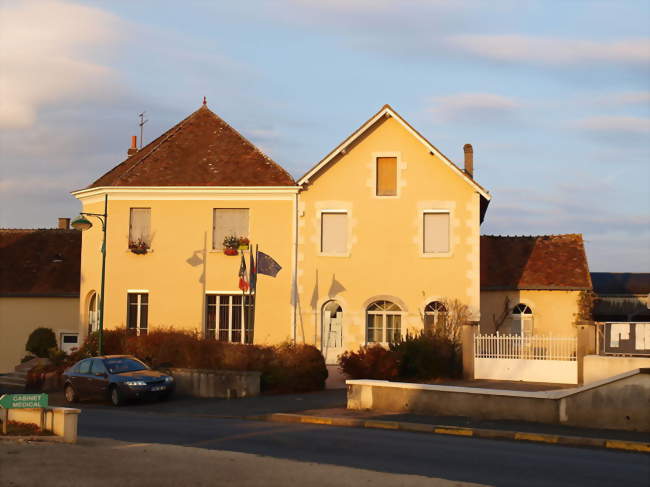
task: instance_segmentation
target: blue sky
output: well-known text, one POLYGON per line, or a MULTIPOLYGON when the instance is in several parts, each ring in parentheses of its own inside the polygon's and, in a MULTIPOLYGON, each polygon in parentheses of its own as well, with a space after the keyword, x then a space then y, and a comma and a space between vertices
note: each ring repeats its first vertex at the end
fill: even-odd
POLYGON ((474 144, 476 179, 494 195, 482 233, 514 235, 584 233, 592 271, 650 272, 650 3, 645 1, 328 0, 290 0, 231 2, 200 1, 166 2, 152 1, 38 1, 0 2, 0 84, 2 103, 0 110, 0 224, 4 227, 52 227, 58 216, 73 216, 80 207, 69 191, 84 187, 124 158, 131 134, 137 134, 137 113, 146 109, 145 143, 196 109, 205 95, 211 108, 298 177, 384 104, 389 103, 451 159, 462 164, 462 144, 474 144))

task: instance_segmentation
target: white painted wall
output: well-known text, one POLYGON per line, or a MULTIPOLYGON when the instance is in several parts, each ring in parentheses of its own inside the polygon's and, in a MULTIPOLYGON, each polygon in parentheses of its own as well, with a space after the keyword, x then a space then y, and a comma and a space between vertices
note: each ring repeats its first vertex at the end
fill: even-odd
POLYGON ((578 384, 578 370, 576 361, 547 360, 506 359, 500 358, 474 358, 474 379, 504 380, 574 384, 578 384))

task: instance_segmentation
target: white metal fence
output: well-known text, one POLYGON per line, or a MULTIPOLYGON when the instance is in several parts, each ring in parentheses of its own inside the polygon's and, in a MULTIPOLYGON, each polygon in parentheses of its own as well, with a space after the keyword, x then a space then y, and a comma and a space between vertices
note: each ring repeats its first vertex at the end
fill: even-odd
POLYGON ((573 337, 533 336, 509 335, 500 335, 497 331, 496 335, 475 335, 474 350, 475 358, 542 360, 576 361, 577 339, 573 337))

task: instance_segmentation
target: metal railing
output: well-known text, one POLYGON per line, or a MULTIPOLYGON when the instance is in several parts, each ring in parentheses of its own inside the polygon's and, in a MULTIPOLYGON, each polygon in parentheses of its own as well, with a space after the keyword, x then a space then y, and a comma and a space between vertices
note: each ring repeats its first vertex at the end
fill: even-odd
POLYGON ((479 358, 512 359, 576 361, 577 337, 533 336, 511 335, 502 335, 498 333, 491 335, 475 335, 474 340, 474 357, 479 358))

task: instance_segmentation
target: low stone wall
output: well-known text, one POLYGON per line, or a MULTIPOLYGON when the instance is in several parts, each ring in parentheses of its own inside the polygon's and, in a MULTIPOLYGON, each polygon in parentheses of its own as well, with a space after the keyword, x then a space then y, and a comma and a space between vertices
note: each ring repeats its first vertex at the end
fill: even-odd
POLYGON ((586 355, 583 362, 584 378, 584 383, 587 384, 598 381, 636 369, 650 367, 650 357, 622 357, 614 356, 586 355))
POLYGON ((606 380, 573 389, 537 392, 512 391, 466 387, 430 385, 370 380, 348 380, 348 409, 368 409, 392 412, 402 412, 447 416, 465 416, 480 420, 514 420, 597 428, 619 429, 650 432, 650 369, 638 369, 606 380))
POLYGON ((23 409, 8 409, 8 421, 15 421, 37 425, 47 431, 51 431, 55 435, 62 438, 65 443, 77 443, 78 432, 77 428, 78 416, 81 411, 78 409, 62 407, 49 407, 45 408, 23 409))
POLYGON ((260 381, 261 373, 253 371, 208 370, 176 368, 169 370, 175 379, 177 394, 208 398, 237 398, 255 396, 260 395, 260 381))

